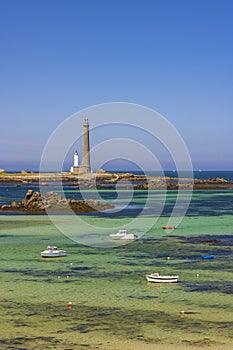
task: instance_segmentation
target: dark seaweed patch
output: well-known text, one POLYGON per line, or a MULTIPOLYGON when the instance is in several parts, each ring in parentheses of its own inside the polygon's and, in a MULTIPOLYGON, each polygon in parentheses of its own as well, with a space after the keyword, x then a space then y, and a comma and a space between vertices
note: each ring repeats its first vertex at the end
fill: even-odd
MULTIPOLYGON (((222 321, 214 322, 202 320, 198 322, 191 318, 191 312, 189 317, 182 317, 178 314, 174 315, 155 310, 141 310, 123 309, 111 307, 80 305, 78 309, 78 318, 76 312, 72 312, 63 306, 47 304, 27 304, 15 303, 14 306, 23 315, 31 313, 36 314, 49 322, 55 317, 59 321, 62 328, 56 332, 59 333, 73 331, 81 333, 89 333, 100 330, 123 338, 136 339, 150 343, 155 343, 156 339, 140 336, 143 332, 143 326, 147 324, 152 324, 160 329, 164 331, 174 332, 178 329, 191 333, 200 334, 205 329, 222 335, 226 334, 227 336, 232 333, 232 329, 233 325, 229 322, 225 322, 224 327, 222 321), (49 311, 49 320, 47 317, 49 311)), ((25 344, 26 341, 38 341, 52 345, 57 341, 52 337, 23 338, 18 338, 18 344, 25 344)), ((13 339, 5 340, 5 344, 15 344, 13 339)), ((214 343, 207 339, 205 339, 205 345, 214 343)), ((197 341, 202 345, 204 340, 202 339, 197 341)), ((72 346, 69 343, 65 346, 72 346)))
POLYGON ((233 246, 233 235, 201 235, 198 237, 180 237, 178 238, 184 242, 182 243, 197 244, 205 244, 213 246, 225 246, 230 247, 228 246, 233 246))
POLYGON ((192 284, 186 284, 185 286, 188 290, 190 292, 216 292, 226 294, 233 294, 233 283, 227 282, 223 282, 223 280, 220 284, 219 281, 213 281, 210 283, 199 283, 194 285, 192 284))
POLYGON ((82 343, 78 345, 85 347, 89 347, 90 345, 91 344, 86 344, 82 343))
MULTIPOLYGON (((58 341, 53 337, 44 337, 41 336, 37 337, 18 337, 6 339, 1 339, 0 342, 1 343, 3 344, 16 345, 24 344, 30 342, 34 342, 38 340, 41 340, 50 343, 57 343, 58 341)), ((25 349, 27 350, 29 348, 21 348, 17 347, 17 350, 21 349, 25 349)))
POLYGON ((85 266, 83 267, 72 267, 71 270, 78 271, 84 271, 92 269, 93 268, 85 266))
POLYGON ((218 344, 218 343, 208 338, 203 338, 203 339, 191 341, 192 340, 182 340, 182 343, 190 346, 197 346, 201 348, 201 347, 206 346, 213 346, 218 344))
POLYGON ((150 299, 155 299, 159 297, 157 296, 151 296, 147 295, 141 296, 130 296, 132 295, 128 296, 128 298, 135 299, 143 300, 150 299))

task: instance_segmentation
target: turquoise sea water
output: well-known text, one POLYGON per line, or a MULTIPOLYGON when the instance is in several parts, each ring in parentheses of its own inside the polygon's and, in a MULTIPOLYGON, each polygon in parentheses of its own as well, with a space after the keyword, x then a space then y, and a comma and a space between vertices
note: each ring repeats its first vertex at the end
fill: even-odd
MULTIPOLYGON (((166 349, 171 346, 177 349, 190 348, 232 349, 233 337, 233 238, 232 213, 233 191, 224 191, 197 191, 193 193, 192 200, 187 214, 176 229, 171 232, 164 231, 161 227, 166 224, 178 194, 172 191, 167 193, 162 215, 147 232, 141 234, 138 241, 115 248, 103 248, 84 245, 69 239, 66 235, 62 234, 46 215, 21 215, 1 213, 0 219, 1 282, 0 299, 1 330, 0 349, 146 349, 159 347, 166 349), (144 274, 157 271, 163 274, 180 274, 180 282, 176 284, 154 284, 146 282, 144 274), (64 249, 69 253, 66 258, 52 259, 42 259, 39 252, 52 243, 64 249), (202 256, 212 254, 215 258, 211 260, 202 259, 202 256), (73 308, 67 307, 71 300, 73 308)), ((108 231, 123 226, 140 214, 146 203, 146 192, 137 191, 125 209, 117 212, 85 215, 79 216, 80 222, 76 228, 81 240, 88 237, 89 232, 81 232, 87 223, 94 227, 90 243, 106 238, 98 235, 98 230, 103 227, 108 231)), ((23 199, 27 188, 4 185, 0 189, 2 203, 10 202, 13 198, 23 199)), ((159 203, 164 194, 155 190, 147 209, 142 216, 142 223, 152 218, 154 214, 153 204, 159 203)), ((115 192, 101 191, 101 198, 112 200, 122 208, 129 194, 125 191, 124 196, 116 196, 115 192)), ((66 191, 67 197, 77 198, 79 195, 74 187, 67 187, 66 191)), ((69 226, 70 216, 59 215, 55 219, 69 226)), ((184 190, 183 197, 185 202, 186 194, 184 190)), ((138 233, 139 227, 134 228, 138 233)))

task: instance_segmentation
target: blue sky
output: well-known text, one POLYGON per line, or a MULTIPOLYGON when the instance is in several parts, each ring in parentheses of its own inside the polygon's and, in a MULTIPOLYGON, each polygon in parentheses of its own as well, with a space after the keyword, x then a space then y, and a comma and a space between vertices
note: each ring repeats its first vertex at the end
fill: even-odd
POLYGON ((34 169, 38 166, 44 145, 54 129, 68 117, 77 111, 96 104, 118 101, 140 104, 156 110, 170 121, 182 136, 189 150, 195 169, 233 169, 233 133, 233 2, 229 0, 116 0, 68 0, 0 0, 0 101, 1 130, 0 135, 0 167, 7 170, 34 169))

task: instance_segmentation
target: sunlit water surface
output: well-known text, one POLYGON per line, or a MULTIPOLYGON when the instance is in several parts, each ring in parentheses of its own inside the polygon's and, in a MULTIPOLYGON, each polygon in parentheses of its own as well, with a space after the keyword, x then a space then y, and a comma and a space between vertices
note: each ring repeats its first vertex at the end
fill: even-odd
MULTIPOLYGON (((233 237, 232 213, 233 193, 229 191, 198 191, 193 194, 193 198, 186 216, 174 232, 166 233, 161 227, 165 225, 176 196, 175 192, 168 193, 165 208, 161 217, 147 233, 141 235, 138 241, 115 248, 103 248, 86 246, 73 241, 60 232, 46 215, 0 215, 1 285, 0 294, 1 336, 0 349, 146 349, 150 349, 187 348, 232 349, 233 337, 233 237), (179 274, 180 282, 173 284, 155 284, 146 282, 145 273, 156 272, 163 274, 179 274), (48 245, 55 245, 67 251, 67 257, 54 259, 42 259, 39 253, 48 245), (214 255, 214 259, 202 259, 202 255, 214 255), (67 307, 71 300, 73 307, 67 307)), ((80 215, 84 223, 88 222, 95 227, 122 227, 140 212, 145 203, 142 192, 138 193, 123 213, 80 215)), ((14 196, 11 188, 1 188, 2 202, 9 197, 7 193, 3 197, 3 191, 10 192, 10 198, 14 196)), ((17 188, 15 194, 21 200, 25 194, 25 190, 17 188)), ((57 220, 69 222, 69 217, 60 215, 57 220)), ((152 215, 150 205, 142 220, 152 215)), ((66 195, 75 196, 75 189, 69 188, 66 195)), ((102 196, 113 198, 114 194, 103 192, 102 196)), ((96 241, 100 240, 97 229, 94 234, 96 241)), ((80 237, 85 236, 85 232, 80 231, 80 237)), ((120 199, 118 205, 123 205, 120 199)))

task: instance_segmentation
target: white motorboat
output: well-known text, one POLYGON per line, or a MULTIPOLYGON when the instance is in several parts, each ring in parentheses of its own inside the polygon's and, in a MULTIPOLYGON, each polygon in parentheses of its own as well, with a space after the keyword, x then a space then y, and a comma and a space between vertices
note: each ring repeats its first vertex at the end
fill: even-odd
POLYGON ((171 283, 178 282, 179 278, 179 275, 159 275, 159 273, 153 273, 151 274, 146 274, 145 276, 147 280, 147 281, 151 282, 162 283, 171 283))
POLYGON ((41 256, 45 258, 51 258, 58 257, 62 257, 67 255, 65 250, 60 250, 55 246, 49 246, 45 249, 47 250, 41 251, 41 256))
POLYGON ((120 230, 116 233, 114 234, 110 234, 109 236, 114 239, 121 240, 136 240, 138 238, 135 234, 129 233, 128 234, 126 229, 122 229, 120 230))

